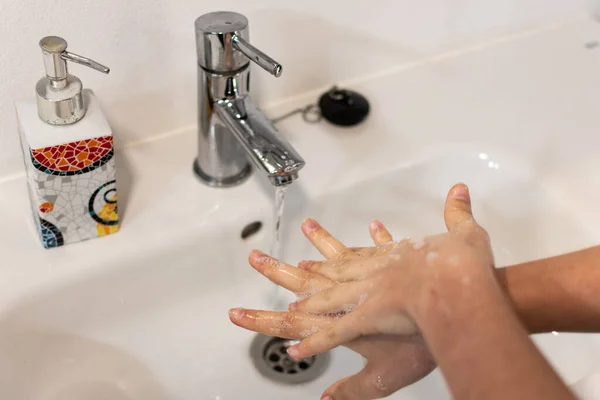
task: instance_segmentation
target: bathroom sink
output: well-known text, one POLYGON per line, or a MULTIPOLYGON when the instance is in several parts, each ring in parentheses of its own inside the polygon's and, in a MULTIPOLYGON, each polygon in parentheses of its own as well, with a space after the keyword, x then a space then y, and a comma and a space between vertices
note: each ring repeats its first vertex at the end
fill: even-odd
MULTIPOLYGON (((227 308, 238 306, 269 308, 293 297, 272 285, 246 264, 247 253, 253 248, 269 249, 273 222, 269 212, 263 214, 264 229, 243 240, 239 234, 247 221, 233 222, 178 243, 172 247, 149 250, 130 258, 104 260, 110 267, 104 271, 35 295, 14 305, 0 320, 0 397, 15 399, 133 399, 156 400, 163 399, 318 398, 322 390, 335 380, 358 371, 362 364, 361 358, 345 349, 333 350, 327 370, 314 381, 298 385, 274 383, 261 376, 250 359, 250 346, 254 335, 232 325, 227 318, 227 308)), ((476 217, 490 232, 499 266, 562 251, 587 239, 587 234, 569 215, 558 208, 547 193, 532 180, 526 169, 500 157, 492 160, 484 153, 448 153, 347 186, 307 201, 301 185, 292 185, 288 192, 284 216, 283 251, 285 259, 291 262, 318 255, 297 229, 305 216, 316 218, 343 242, 353 245, 369 245, 367 225, 374 216, 384 221, 397 238, 443 231, 442 208, 445 192, 455 181, 467 181, 471 187, 476 217)), ((567 379, 573 379, 590 368, 600 354, 600 336, 561 335, 540 335, 536 341, 567 379)), ((441 399, 450 397, 437 370, 424 380, 395 394, 392 399, 441 399)))
MULTIPOLYGON (((592 234, 578 223, 572 211, 560 207, 546 190, 537 183, 528 168, 507 157, 492 158, 486 153, 467 153, 457 152, 434 157, 417 164, 386 173, 310 202, 306 209, 290 203, 284 214, 287 222, 284 243, 290 244, 285 250, 285 258, 292 263, 305 259, 321 259, 317 251, 304 239, 298 228, 304 215, 308 215, 317 220, 342 242, 351 245, 369 246, 368 224, 375 217, 384 222, 396 239, 407 237, 417 239, 431 233, 444 231, 443 205, 447 189, 461 180, 469 184, 475 217, 490 233, 497 265, 504 266, 573 250, 581 243, 593 241, 592 234)), ((600 335, 567 334, 554 332, 533 337, 536 343, 567 382, 572 382, 599 367, 597 361, 600 356, 600 335)), ((437 369, 431 376, 389 397, 393 399, 440 399, 451 398, 437 369)), ((289 194, 290 202, 301 197, 293 192, 299 187, 292 187, 289 194)))
MULTIPOLYGON (((0 182, 0 374, 0 399, 18 400, 161 400, 318 399, 323 390, 336 380, 360 370, 363 359, 343 348, 332 350, 327 368, 314 381, 293 385, 271 381, 259 373, 249 352, 256 335, 231 325, 226 311, 232 307, 273 308, 293 298, 248 267, 246 256, 252 248, 268 251, 272 242, 274 188, 257 173, 240 187, 213 190, 199 183, 192 173, 192 161, 196 156, 197 135, 195 127, 121 149, 117 154, 121 231, 115 235, 50 250, 41 248, 33 226, 23 177, 0 182), (242 240, 243 228, 260 221, 263 228, 242 240)), ((283 258, 290 263, 319 256, 298 230, 304 217, 314 217, 343 242, 352 245, 369 245, 368 224, 375 217, 385 223, 397 239, 407 236, 415 238, 445 230, 442 215, 445 193, 455 182, 464 181, 471 188, 475 217, 490 232, 498 267, 595 245, 599 236, 600 167, 597 104, 600 59, 597 52, 585 48, 582 43, 600 34, 596 21, 503 41, 462 54, 456 53, 368 78, 351 86, 370 100, 372 111, 367 122, 347 130, 325 124, 306 125, 297 115, 277 125, 307 164, 287 191, 283 227, 283 258)), ((533 337, 569 385, 600 368, 600 336, 552 333, 533 337)), ((450 399, 439 370, 395 394, 392 399, 450 399)), ((315 101, 316 92, 265 110, 273 117, 315 101)))

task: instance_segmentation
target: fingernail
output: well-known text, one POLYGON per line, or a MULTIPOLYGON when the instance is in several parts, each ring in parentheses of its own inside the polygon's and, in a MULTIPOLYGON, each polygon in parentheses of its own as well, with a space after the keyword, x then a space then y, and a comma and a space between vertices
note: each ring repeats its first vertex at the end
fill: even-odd
POLYGON ((311 265, 313 264, 313 262, 304 260, 306 261, 301 261, 298 265, 299 268, 305 270, 309 270, 311 265))
POLYGON ((295 310, 298 308, 298 302, 293 302, 289 304, 288 308, 290 311, 294 311, 295 310))
POLYGON ((303 221, 302 228, 302 230, 306 233, 310 233, 320 228, 320 225, 315 221, 312 219, 308 218, 303 221))
POLYGON ((299 354, 299 351, 296 346, 294 346, 287 349, 288 356, 289 355, 293 358, 297 358, 299 354))
POLYGON ((320 400, 333 400, 333 398, 331 396, 327 395, 321 398, 323 399, 320 400))
POLYGON ((461 183, 456 185, 455 185, 452 192, 452 196, 454 199, 466 202, 470 202, 470 197, 468 188, 465 184, 461 183))
POLYGON ((378 220, 373 220, 372 222, 371 220, 370 226, 372 230, 378 230, 382 228, 383 224, 378 220))
POLYGON ((229 316, 235 319, 241 319, 244 315, 245 314, 244 309, 240 308, 234 308, 229 310, 229 316))
POLYGON ((255 262, 258 263, 263 263, 267 261, 269 257, 268 255, 267 255, 263 252, 259 250, 253 250, 250 254, 250 259, 255 262))

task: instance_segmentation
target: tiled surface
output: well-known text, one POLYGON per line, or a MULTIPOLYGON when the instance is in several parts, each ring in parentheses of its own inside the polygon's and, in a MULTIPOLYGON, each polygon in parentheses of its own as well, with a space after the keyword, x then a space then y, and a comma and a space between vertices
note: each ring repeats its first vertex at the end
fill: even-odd
POLYGON ((36 169, 48 174, 60 176, 70 176, 82 174, 91 171, 104 164, 113 157, 113 140, 111 135, 99 138, 68 143, 67 144, 37 149, 31 149, 31 161, 36 169))
POLYGON ((118 216, 114 153, 112 136, 91 139, 38 149, 30 149, 24 140, 23 152, 26 159, 27 180, 34 220, 37 224, 42 243, 47 248, 56 247, 118 232, 118 216))

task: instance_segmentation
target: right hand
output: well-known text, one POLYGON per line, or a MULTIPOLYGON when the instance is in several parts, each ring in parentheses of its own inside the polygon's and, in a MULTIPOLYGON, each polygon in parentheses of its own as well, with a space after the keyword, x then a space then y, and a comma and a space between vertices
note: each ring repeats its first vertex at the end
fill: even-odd
MULTIPOLYGON (((357 374, 341 379, 324 391, 323 398, 331 396, 336 400, 365 400, 385 397, 425 377, 436 367, 435 363, 422 337, 417 334, 408 336, 390 335, 382 335, 359 338, 344 345, 363 356, 367 362, 364 368, 357 374)), ((239 326, 268 335, 297 339, 303 339, 330 325, 335 317, 297 312, 286 313, 252 310, 237 310, 229 314, 232 322, 239 326)), ((314 246, 329 260, 355 258, 368 255, 384 254, 394 247, 391 236, 381 223, 374 221, 370 226, 370 232, 376 246, 363 248, 350 249, 338 241, 313 220, 306 220, 302 226, 302 230, 314 246)), ((270 280, 300 295, 305 295, 337 285, 336 281, 316 273, 302 270, 282 263, 259 252, 253 252, 250 256, 250 264, 270 280)), ((365 272, 357 272, 356 280, 365 272)))
POLYGON ((468 190, 464 184, 458 184, 453 187, 447 196, 444 215, 449 232, 427 237, 420 243, 415 243, 408 239, 395 244, 393 249, 382 255, 329 261, 300 263, 304 268, 335 280, 336 285, 290 305, 290 310, 319 314, 329 314, 349 309, 354 310, 343 316, 327 327, 288 349, 288 354, 297 359, 324 352, 364 336, 385 334, 392 335, 408 335, 418 333, 422 324, 439 311, 449 315, 454 311, 446 307, 447 299, 454 299, 463 295, 469 297, 465 303, 470 307, 476 307, 476 298, 472 298, 475 292, 466 288, 491 288, 497 285, 494 270, 494 261, 488 234, 473 218, 468 190))

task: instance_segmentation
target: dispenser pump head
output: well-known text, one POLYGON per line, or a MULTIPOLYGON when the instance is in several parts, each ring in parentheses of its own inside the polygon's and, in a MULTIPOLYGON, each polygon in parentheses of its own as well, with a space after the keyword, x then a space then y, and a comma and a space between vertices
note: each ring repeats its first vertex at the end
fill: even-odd
POLYGON ((78 78, 68 73, 67 60, 87 66, 105 74, 109 73, 109 68, 89 59, 66 51, 67 43, 64 39, 56 36, 48 36, 41 39, 39 43, 43 54, 43 59, 46 76, 39 80, 36 86, 38 113, 39 117, 46 123, 54 125, 66 125, 75 123, 85 116, 86 110, 82 93, 82 83, 78 78))

